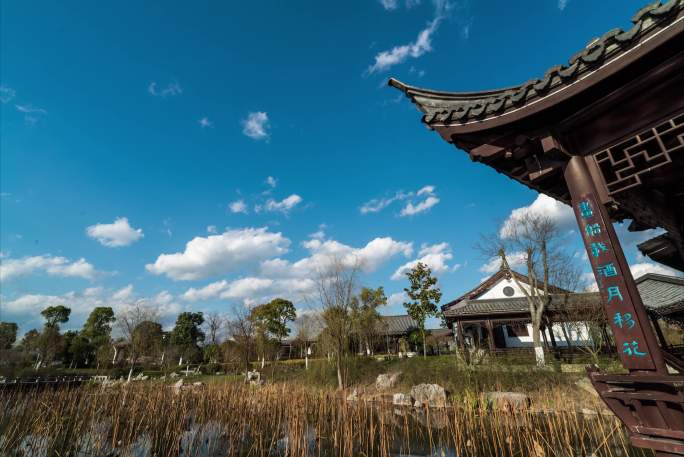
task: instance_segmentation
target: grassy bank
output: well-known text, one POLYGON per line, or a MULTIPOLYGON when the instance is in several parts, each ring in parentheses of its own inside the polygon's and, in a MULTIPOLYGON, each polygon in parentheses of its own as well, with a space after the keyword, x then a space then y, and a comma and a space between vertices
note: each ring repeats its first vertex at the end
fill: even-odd
MULTIPOLYGON (((409 392, 412 386, 423 383, 435 383, 444 387, 455 402, 467 401, 486 391, 507 391, 527 393, 539 408, 557 407, 561 398, 564 407, 583 408, 603 408, 603 404, 575 384, 581 379, 586 378, 582 364, 570 367, 552 366, 542 369, 527 364, 493 363, 476 366, 467 366, 458 362, 454 356, 435 356, 426 358, 419 357, 400 359, 396 358, 379 360, 365 357, 349 358, 345 364, 345 385, 349 388, 373 393, 376 377, 384 373, 401 373, 393 392, 409 392)), ((282 382, 333 389, 338 385, 334 365, 324 359, 310 361, 308 370, 304 369, 304 361, 290 361, 268 364, 262 372, 268 382, 282 382)), ((603 368, 617 372, 618 366, 607 360, 603 368)))

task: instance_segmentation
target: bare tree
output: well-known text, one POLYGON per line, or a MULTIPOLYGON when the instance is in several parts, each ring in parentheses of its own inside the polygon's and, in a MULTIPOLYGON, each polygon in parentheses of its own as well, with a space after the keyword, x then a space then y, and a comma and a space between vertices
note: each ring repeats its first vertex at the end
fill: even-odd
MULTIPOLYGON (((146 349, 139 344, 145 338, 137 338, 136 329, 144 322, 156 322, 157 314, 152 308, 145 306, 144 301, 141 300, 123 310, 117 315, 116 322, 116 326, 125 342, 128 349, 129 354, 130 367, 128 377, 128 381, 130 381, 135 364, 141 354, 146 349)), ((116 358, 116 352, 114 357, 116 358)))
POLYGON ((294 323, 297 333, 297 339, 302 346, 302 349, 304 353, 305 363, 305 368, 308 369, 309 365, 309 357, 311 350, 310 344, 315 335, 314 332, 316 321, 319 316, 308 314, 302 314, 296 319, 294 323))
POLYGON ((227 326, 230 338, 235 342, 235 347, 239 353, 239 357, 242 365, 245 369, 249 369, 254 352, 255 342, 255 333, 254 324, 249 314, 249 310, 244 307, 238 306, 234 306, 232 312, 232 318, 228 321, 227 326))
POLYGON ((561 248, 564 237, 553 220, 546 216, 528 212, 506 222, 497 234, 484 237, 477 246, 479 250, 489 257, 498 257, 501 262, 501 268, 506 271, 525 296, 529 309, 533 329, 532 334, 536 360, 539 366, 545 365, 544 351, 540 333, 544 324, 545 312, 551 302, 552 294, 565 291, 556 284, 565 281, 568 287, 580 276, 571 257, 561 248), (528 283, 524 285, 512 269, 516 265, 525 266, 528 283))
POLYGON ((324 335, 329 344, 335 360, 339 390, 344 388, 343 365, 343 360, 347 353, 351 334, 353 330, 350 313, 355 297, 359 268, 358 263, 347 265, 341 259, 332 257, 327 268, 319 272, 316 283, 322 309, 321 312, 322 320, 325 326, 324 335))
POLYGON ((226 321, 225 317, 217 312, 211 312, 204 315, 205 319, 206 335, 206 341, 208 344, 215 345, 219 343, 218 339, 221 331, 225 325, 226 321))

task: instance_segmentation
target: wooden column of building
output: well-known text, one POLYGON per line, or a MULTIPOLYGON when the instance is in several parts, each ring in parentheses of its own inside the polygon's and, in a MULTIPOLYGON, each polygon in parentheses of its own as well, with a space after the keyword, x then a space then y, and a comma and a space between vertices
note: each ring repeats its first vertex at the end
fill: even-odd
POLYGON ((461 320, 457 321, 457 336, 459 347, 463 350, 465 350, 465 342, 462 322, 460 321, 461 320))
POLYGON ((493 329, 492 321, 488 319, 486 322, 486 326, 488 335, 488 343, 490 352, 494 352, 495 348, 493 329))
POLYGON ((598 200, 598 191, 589 171, 586 160, 593 160, 582 156, 572 156, 565 168, 564 174, 579 227, 602 299, 609 324, 615 336, 617 347, 623 366, 631 371, 649 373, 667 374, 665 363, 649 318, 637 288, 606 208, 598 200))

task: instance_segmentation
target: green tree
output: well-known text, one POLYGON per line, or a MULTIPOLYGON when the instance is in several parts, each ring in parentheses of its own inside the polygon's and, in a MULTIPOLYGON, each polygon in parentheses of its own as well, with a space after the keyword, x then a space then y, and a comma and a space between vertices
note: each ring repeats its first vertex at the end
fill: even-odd
POLYGON ((351 315, 355 333, 359 342, 359 349, 365 344, 366 353, 370 354, 373 350, 380 315, 378 311, 378 307, 386 305, 387 301, 383 287, 379 287, 374 289, 363 287, 357 299, 353 302, 351 315))
POLYGON ((137 324, 133 331, 132 340, 133 352, 137 358, 141 356, 145 356, 154 357, 158 355, 162 347, 163 333, 161 324, 151 321, 146 320, 137 324))
POLYGON ((96 347, 109 343, 112 329, 111 324, 116 320, 113 311, 111 307, 96 307, 91 312, 82 329, 82 335, 86 338, 96 347))
POLYGON ((170 341, 172 345, 176 346, 182 356, 187 359, 194 359, 201 355, 198 344, 204 341, 205 335, 201 327, 204 321, 203 312, 182 312, 178 317, 170 337, 170 341))
POLYGON ((4 349, 6 350, 11 349, 15 342, 17 337, 18 327, 16 323, 4 322, 0 322, 0 349, 4 349))
POLYGON ((46 320, 46 327, 53 327, 58 328, 59 323, 64 323, 68 321, 70 316, 71 310, 63 305, 56 306, 51 306, 43 310, 41 314, 46 320))
POLYGON ((423 263, 419 262, 413 269, 406 273, 409 280, 409 287, 404 289, 410 301, 404 303, 404 306, 407 310, 408 315, 416 321, 420 330, 424 357, 426 357, 425 332, 425 322, 428 317, 436 316, 438 312, 437 305, 441 299, 442 295, 440 289, 436 287, 437 279, 433 277, 430 268, 423 263))
POLYGON ((254 307, 252 314, 256 322, 260 323, 269 334, 280 343, 283 339, 289 335, 290 331, 287 324, 296 320, 296 310, 292 302, 281 298, 276 298, 268 303, 254 307))
POLYGON ((94 360, 94 352, 93 347, 89 340, 77 332, 69 331, 62 336, 63 342, 62 340, 63 353, 62 358, 65 364, 68 363, 70 367, 82 367, 87 366, 94 360))

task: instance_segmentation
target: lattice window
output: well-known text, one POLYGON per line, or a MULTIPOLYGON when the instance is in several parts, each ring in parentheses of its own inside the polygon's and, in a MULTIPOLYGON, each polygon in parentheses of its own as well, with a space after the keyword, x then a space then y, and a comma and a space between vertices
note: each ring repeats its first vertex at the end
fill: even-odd
POLYGON ((641 177, 657 168, 672 162, 672 155, 684 153, 684 114, 679 116, 640 133, 620 143, 594 154, 595 159, 603 175, 609 194, 613 195, 641 184, 641 177))

